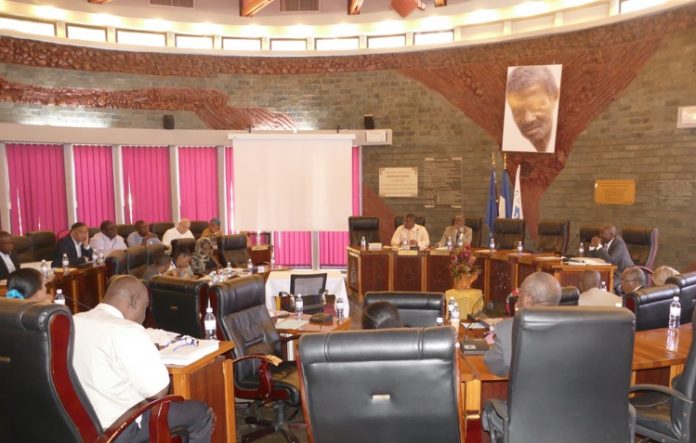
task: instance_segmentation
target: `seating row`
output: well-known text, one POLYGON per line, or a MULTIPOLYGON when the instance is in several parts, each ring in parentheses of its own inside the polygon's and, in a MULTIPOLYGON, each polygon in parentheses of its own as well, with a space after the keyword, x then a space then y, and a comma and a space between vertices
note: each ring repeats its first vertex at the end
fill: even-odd
POLYGON ((696 306, 696 272, 676 275, 668 278, 665 285, 641 288, 624 296, 624 306, 633 311, 636 317, 636 331, 668 327, 669 309, 674 297, 679 297, 682 311, 680 319, 682 324, 689 322, 696 306))

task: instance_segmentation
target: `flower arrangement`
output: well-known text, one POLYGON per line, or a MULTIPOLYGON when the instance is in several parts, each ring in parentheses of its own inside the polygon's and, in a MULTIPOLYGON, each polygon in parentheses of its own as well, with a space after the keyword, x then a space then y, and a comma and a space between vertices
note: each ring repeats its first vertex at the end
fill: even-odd
POLYGON ((469 277, 479 273, 478 269, 474 264, 476 259, 474 256, 470 245, 464 245, 466 246, 456 248, 450 251, 450 261, 449 268, 450 274, 455 282, 465 276, 469 277))

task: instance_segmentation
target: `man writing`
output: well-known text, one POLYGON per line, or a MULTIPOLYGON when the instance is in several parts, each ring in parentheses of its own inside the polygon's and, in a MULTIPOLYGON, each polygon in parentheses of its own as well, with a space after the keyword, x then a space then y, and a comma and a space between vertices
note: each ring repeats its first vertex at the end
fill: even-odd
POLYGON ((589 248, 588 257, 600 258, 607 262, 616 266, 614 274, 615 289, 619 284, 621 273, 626 269, 634 265, 626 245, 622 238, 616 235, 616 227, 612 225, 608 225, 600 228, 599 236, 593 237, 589 248))
POLYGON ((161 243, 158 237, 153 233, 149 229, 149 225, 142 220, 135 221, 135 230, 128 235, 127 239, 127 243, 129 247, 138 246, 145 246, 149 244, 161 243))
POLYGON ((469 245, 472 239, 472 229, 464 225, 465 220, 462 215, 455 215, 452 221, 452 225, 445 228, 442 237, 438 243, 438 246, 446 246, 449 240, 452 242, 452 246, 456 247, 460 244, 469 245))
POLYGON ((51 266, 57 268, 62 267, 62 258, 65 253, 68 258, 70 266, 86 263, 92 259, 93 252, 89 242, 89 234, 87 225, 81 222, 77 222, 71 226, 70 234, 56 243, 54 259, 51 266))
MULTIPOLYGON (((147 335, 142 325, 149 302, 146 287, 134 276, 118 276, 110 285, 104 297, 104 301, 91 310, 74 316, 75 334, 73 365, 84 390, 92 405, 103 428, 107 428, 132 406, 144 400, 154 400, 167 394, 169 386, 169 376, 156 348, 147 335)), ((188 432, 188 442, 210 442, 214 421, 212 410, 202 402, 188 400, 181 403, 171 403, 168 415, 169 428, 186 428, 188 432)), ((137 421, 128 426, 116 441, 121 442, 147 442, 149 435, 149 410, 137 421)))
POLYGON ((397 228, 391 240, 391 246, 396 247, 402 246, 406 244, 409 246, 417 246, 420 250, 424 250, 428 248, 430 244, 428 233, 424 226, 419 225, 415 223, 415 214, 409 213, 404 217, 403 224, 397 228))
POLYGON ((14 272, 16 270, 20 269, 20 264, 19 259, 13 251, 14 247, 11 236, 8 232, 0 231, 0 279, 7 279, 10 273, 14 272))
MULTIPOLYGON (((515 308, 522 309, 538 305, 549 306, 557 306, 561 298, 561 287, 558 281, 550 274, 542 272, 534 272, 525 279, 519 289, 519 298, 515 308)), ((494 333, 486 336, 486 341, 492 347, 484 354, 484 361, 489 370, 495 375, 502 376, 508 374, 511 360, 512 344, 512 334, 513 318, 508 318, 496 324, 494 333)))

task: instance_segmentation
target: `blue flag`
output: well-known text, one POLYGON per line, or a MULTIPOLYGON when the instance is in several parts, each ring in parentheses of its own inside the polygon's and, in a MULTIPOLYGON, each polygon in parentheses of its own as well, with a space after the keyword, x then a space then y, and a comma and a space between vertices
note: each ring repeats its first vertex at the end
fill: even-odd
POLYGON ((490 177, 489 188, 487 205, 486 216, 486 223, 492 236, 494 229, 494 221, 497 217, 498 208, 497 205, 496 176, 495 169, 492 167, 490 177))
POLYGON ((503 176, 501 188, 501 194, 499 200, 498 213, 500 218, 512 218, 512 206, 513 204, 511 192, 511 185, 509 175, 506 169, 503 169, 503 176))

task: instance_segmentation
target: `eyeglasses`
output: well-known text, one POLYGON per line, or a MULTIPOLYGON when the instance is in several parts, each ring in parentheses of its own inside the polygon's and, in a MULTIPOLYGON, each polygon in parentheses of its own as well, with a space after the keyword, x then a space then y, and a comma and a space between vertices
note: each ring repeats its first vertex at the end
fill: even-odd
POLYGON ((200 341, 196 338, 187 335, 183 335, 174 339, 170 342, 170 346, 176 344, 172 350, 174 352, 181 348, 188 346, 198 346, 200 341))

